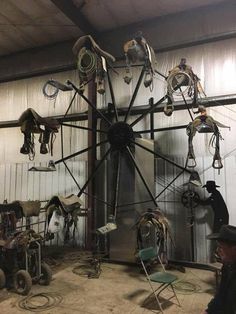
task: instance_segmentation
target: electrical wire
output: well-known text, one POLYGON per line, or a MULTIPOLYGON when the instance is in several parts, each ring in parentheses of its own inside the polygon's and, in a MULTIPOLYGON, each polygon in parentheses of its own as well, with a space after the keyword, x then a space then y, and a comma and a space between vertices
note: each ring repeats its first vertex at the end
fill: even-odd
POLYGON ((54 292, 48 292, 46 293, 41 293, 28 295, 28 296, 18 302, 18 305, 21 309, 30 311, 35 312, 39 312, 48 310, 53 308, 57 306, 63 301, 63 297, 59 294, 54 292))
POLYGON ((51 80, 46 81, 46 82, 43 87, 42 89, 44 96, 50 99, 55 99, 57 97, 59 90, 59 88, 55 86, 54 82, 55 81, 51 79, 51 80), (53 87, 53 89, 54 90, 50 91, 49 87, 53 87))
POLYGON ((181 294, 188 295, 200 292, 201 290, 201 286, 199 285, 186 280, 178 280, 172 284, 176 292, 181 294))

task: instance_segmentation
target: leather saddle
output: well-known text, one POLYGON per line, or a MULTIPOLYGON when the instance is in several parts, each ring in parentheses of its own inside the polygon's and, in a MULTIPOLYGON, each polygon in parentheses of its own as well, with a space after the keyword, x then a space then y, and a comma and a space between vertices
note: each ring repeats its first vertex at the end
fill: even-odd
POLYGON ((40 148, 40 154, 47 154, 50 149, 52 155, 53 138, 56 132, 57 133, 60 126, 59 122, 55 119, 51 118, 45 118, 41 117, 38 113, 31 108, 29 108, 25 111, 24 111, 18 120, 21 128, 21 131, 24 135, 24 143, 20 150, 21 154, 28 154, 30 159, 33 160, 35 155, 34 142, 34 134, 36 133, 40 134, 39 141, 41 143, 40 148), (51 140, 50 146, 49 146, 50 138, 51 140), (47 144, 49 148, 48 150, 47 144))
POLYGON ((155 53, 153 48, 147 43, 146 39, 142 36, 142 32, 138 32, 134 37, 133 39, 128 41, 123 45, 123 49, 125 54, 127 67, 126 72, 126 74, 124 78, 124 81, 128 84, 130 83, 132 79, 132 75, 130 73, 130 65, 139 62, 144 62, 145 66, 145 76, 144 85, 145 87, 149 87, 152 83, 153 81, 153 77, 157 68, 157 63, 155 53))
POLYGON ((23 217, 23 216, 26 217, 38 216, 40 211, 41 205, 40 201, 20 201, 16 200, 11 203, 6 203, 0 204, 0 214, 10 212, 14 212, 17 219, 19 219, 23 217))
POLYGON ((97 89, 98 93, 103 94, 105 93, 104 81, 105 75, 107 71, 106 63, 111 63, 115 62, 115 58, 112 55, 100 48, 91 35, 86 35, 80 37, 73 46, 72 50, 74 54, 77 58, 77 66, 79 74, 80 82, 80 90, 83 91, 85 83, 87 83, 93 76, 96 72, 95 78, 97 85, 97 89))
POLYGON ((45 206, 47 213, 49 216, 55 208, 61 208, 62 212, 63 216, 64 215, 67 213, 73 212, 75 210, 79 210, 81 206, 83 203, 79 197, 73 194, 71 195, 66 197, 58 196, 53 196, 45 206))

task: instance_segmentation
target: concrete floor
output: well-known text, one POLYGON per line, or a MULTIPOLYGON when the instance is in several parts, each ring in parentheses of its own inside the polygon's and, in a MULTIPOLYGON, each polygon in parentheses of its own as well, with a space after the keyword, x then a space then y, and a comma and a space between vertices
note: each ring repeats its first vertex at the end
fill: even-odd
MULTIPOLYGON (((136 314, 159 313, 157 305, 150 297, 148 302, 144 302, 150 293, 150 288, 144 276, 138 267, 107 263, 102 263, 102 271, 99 279, 92 279, 73 273, 73 268, 79 263, 74 259, 68 259, 62 262, 59 266, 53 267, 53 280, 49 286, 34 285, 29 293, 52 292, 60 294, 63 298, 60 305, 49 310, 42 311, 46 314, 72 314, 76 313, 87 314, 104 314, 108 313, 119 314, 128 313, 136 314)), ((214 273, 207 271, 187 268, 185 274, 176 270, 171 272, 175 273, 182 282, 183 291, 179 286, 176 292, 182 306, 181 308, 168 300, 164 305, 165 313, 170 314, 185 313, 200 314, 207 304, 213 295, 215 282, 214 273)), ((0 314, 13 314, 32 313, 34 312, 20 309, 18 303, 23 297, 5 289, 0 290, 0 314)), ((168 289, 163 296, 166 298, 172 293, 168 289)), ((175 302, 175 298, 170 300, 175 302)))

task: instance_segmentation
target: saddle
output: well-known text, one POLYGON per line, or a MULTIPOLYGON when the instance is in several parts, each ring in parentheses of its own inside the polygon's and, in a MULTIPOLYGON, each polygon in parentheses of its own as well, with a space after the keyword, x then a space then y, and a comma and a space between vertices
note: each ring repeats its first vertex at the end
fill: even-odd
POLYGON ((23 217, 23 216, 26 217, 38 216, 40 211, 41 205, 40 201, 17 201, 17 200, 10 203, 6 203, 0 204, 0 213, 14 212, 17 219, 19 219, 23 217))
POLYGON ((166 79, 167 83, 167 89, 168 103, 164 107, 164 112, 167 116, 171 115, 174 109, 173 103, 174 99, 173 94, 178 95, 178 96, 186 94, 190 97, 193 98, 192 105, 196 105, 197 101, 198 95, 202 95, 206 96, 206 95, 200 83, 200 80, 197 75, 193 72, 192 67, 186 64, 186 59, 182 58, 179 64, 169 71, 169 73, 166 79), (181 87, 184 87, 184 90, 181 90, 181 87))
POLYGON ((77 58, 77 66, 79 74, 80 84, 80 89, 83 93, 85 84, 92 78, 95 73, 95 79, 97 86, 97 92, 101 94, 105 94, 105 89, 104 82, 105 74, 107 71, 107 63, 111 62, 115 62, 115 58, 110 54, 100 48, 91 35, 86 35, 79 38, 73 46, 72 50, 74 54, 77 58))
POLYGON ((21 132, 24 134, 24 141, 23 145, 20 150, 20 153, 29 155, 29 160, 33 160, 35 155, 34 134, 39 132, 40 152, 42 154, 47 154, 49 150, 52 156, 53 152, 53 143, 55 139, 55 133, 57 133, 60 126, 58 121, 52 118, 43 118, 31 108, 29 108, 23 112, 19 119, 19 123, 21 128, 21 132))
POLYGON ((153 77, 155 73, 157 65, 157 63, 155 53, 152 47, 147 43, 146 39, 142 36, 142 32, 137 32, 139 33, 135 34, 134 39, 128 41, 124 44, 123 49, 125 54, 127 67, 126 72, 126 74, 124 78, 124 81, 128 84, 132 81, 132 77, 130 69, 131 64, 133 64, 137 62, 144 62, 145 68, 145 74, 144 85, 145 87, 149 87, 153 82, 153 77))
POLYGON ((80 207, 83 203, 79 197, 73 194, 71 195, 66 197, 58 196, 53 196, 45 206, 47 213, 49 216, 54 209, 52 208, 61 207, 62 211, 62 213, 68 213, 78 209, 80 209, 80 207))
POLYGON ((213 134, 208 145, 214 147, 215 151, 214 153, 212 167, 215 169, 220 169, 224 167, 221 161, 220 150, 220 145, 219 143, 222 138, 218 127, 229 128, 229 127, 215 120, 210 116, 206 114, 206 110, 204 106, 199 106, 198 112, 202 114, 196 117, 193 121, 189 123, 186 130, 188 137, 188 144, 187 167, 194 168, 196 164, 195 156, 193 146, 193 137, 195 136, 196 132, 201 133, 213 133, 213 134))
POLYGON ((79 197, 73 194, 71 195, 66 197, 58 196, 53 196, 45 206, 45 208, 47 215, 47 223, 49 227, 50 221, 55 213, 55 212, 60 216, 64 217, 64 228, 66 229, 65 234, 65 241, 69 241, 69 231, 70 227, 74 224, 74 228, 73 235, 74 237, 75 228, 77 228, 78 218, 80 214, 81 210, 80 208, 83 203, 79 197))

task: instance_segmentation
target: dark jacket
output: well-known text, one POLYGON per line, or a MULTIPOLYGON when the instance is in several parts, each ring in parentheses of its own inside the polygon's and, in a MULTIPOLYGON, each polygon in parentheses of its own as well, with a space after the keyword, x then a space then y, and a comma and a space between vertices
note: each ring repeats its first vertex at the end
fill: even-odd
POLYGON ((236 263, 233 265, 224 265, 222 268, 222 275, 220 285, 218 290, 215 296, 210 302, 206 311, 210 314, 236 314, 236 263))
POLYGON ((210 205, 212 208, 214 212, 214 216, 213 231, 215 233, 219 232, 221 226, 229 223, 229 216, 228 212, 227 207, 221 194, 218 190, 215 189, 211 194, 211 196, 205 200, 201 200, 200 203, 202 205, 210 205))

